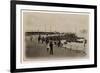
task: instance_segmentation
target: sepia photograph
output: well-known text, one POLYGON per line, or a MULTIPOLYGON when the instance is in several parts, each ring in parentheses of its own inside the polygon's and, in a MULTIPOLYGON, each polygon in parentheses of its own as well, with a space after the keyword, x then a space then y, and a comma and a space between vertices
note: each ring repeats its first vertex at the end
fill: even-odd
POLYGON ((34 59, 41 58, 39 59, 46 58, 55 58, 53 59, 60 58, 64 58, 69 59, 74 58, 72 59, 80 58, 80 59, 85 57, 88 58, 88 50, 89 36, 88 32, 89 28, 89 13, 84 13, 84 12, 79 13, 71 12, 50 11, 43 11, 25 10, 21 10, 23 11, 23 15, 22 19, 23 23, 23 37, 21 37, 25 39, 23 39, 24 45, 24 60, 30 59, 34 59))

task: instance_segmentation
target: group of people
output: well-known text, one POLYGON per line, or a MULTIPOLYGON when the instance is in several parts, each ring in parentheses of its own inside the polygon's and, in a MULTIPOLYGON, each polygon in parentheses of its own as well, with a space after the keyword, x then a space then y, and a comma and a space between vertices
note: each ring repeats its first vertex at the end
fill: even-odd
POLYGON ((48 34, 46 37, 39 35, 38 38, 38 43, 43 43, 41 44, 45 43, 46 44, 47 52, 50 52, 51 55, 53 55, 53 51, 54 45, 57 45, 59 48, 61 44, 61 41, 59 40, 56 41, 52 40, 52 36, 51 38, 48 38, 48 34))
MULTIPOLYGON (((65 44, 66 45, 65 43, 63 44, 60 39, 56 40, 53 40, 53 37, 51 37, 47 35, 46 36, 46 37, 39 35, 38 38, 38 43, 46 44, 47 52, 49 52, 52 56, 53 54, 53 49, 55 44, 57 47, 61 47, 65 44), (48 37, 49 37, 49 38, 48 39, 48 37)), ((85 38, 83 42, 85 48, 87 41, 85 38)))

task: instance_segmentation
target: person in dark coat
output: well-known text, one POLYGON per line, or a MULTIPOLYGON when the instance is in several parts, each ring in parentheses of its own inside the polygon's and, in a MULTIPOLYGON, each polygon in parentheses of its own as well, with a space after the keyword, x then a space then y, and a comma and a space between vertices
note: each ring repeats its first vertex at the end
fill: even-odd
POLYGON ((50 46, 49 44, 50 48, 50 54, 53 55, 53 43, 54 42, 50 41, 50 46))
POLYGON ((41 37, 41 35, 39 35, 38 39, 38 43, 40 43, 41 37))
POLYGON ((60 39, 58 42, 58 47, 60 47, 61 43, 60 39))

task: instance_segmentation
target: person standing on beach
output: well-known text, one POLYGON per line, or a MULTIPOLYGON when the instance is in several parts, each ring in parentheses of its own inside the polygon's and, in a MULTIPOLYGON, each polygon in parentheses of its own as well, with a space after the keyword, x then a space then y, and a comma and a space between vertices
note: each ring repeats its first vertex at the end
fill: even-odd
POLYGON ((49 41, 46 45, 47 47, 47 52, 48 52, 50 48, 49 45, 49 41))
POLYGON ((49 44, 49 39, 47 37, 45 41, 47 46, 48 42, 49 44))
POLYGON ((43 35, 42 39, 42 43, 44 43, 45 39, 43 35))
POLYGON ((40 43, 41 37, 41 35, 39 35, 38 39, 38 43, 40 43))
POLYGON ((61 43, 60 39, 58 42, 58 47, 60 47, 61 43))
POLYGON ((49 45, 50 47, 50 54, 53 55, 53 42, 51 40, 49 45))
POLYGON ((84 48, 86 45, 87 41, 88 40, 84 39, 84 48))

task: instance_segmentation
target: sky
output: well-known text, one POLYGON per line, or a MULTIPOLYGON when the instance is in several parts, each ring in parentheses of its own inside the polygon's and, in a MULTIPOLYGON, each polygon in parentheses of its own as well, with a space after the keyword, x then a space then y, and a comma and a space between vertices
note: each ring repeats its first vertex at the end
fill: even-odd
POLYGON ((37 31, 50 32, 50 31, 52 32, 56 31, 57 32, 73 32, 78 33, 82 30, 84 30, 84 29, 88 31, 89 27, 89 14, 85 13, 73 13, 69 12, 71 13, 67 12, 56 12, 40 11, 32 11, 30 12, 27 11, 23 12, 23 17, 22 21, 23 19, 23 24, 24 30, 25 32, 29 32, 33 31, 33 32, 37 31))

